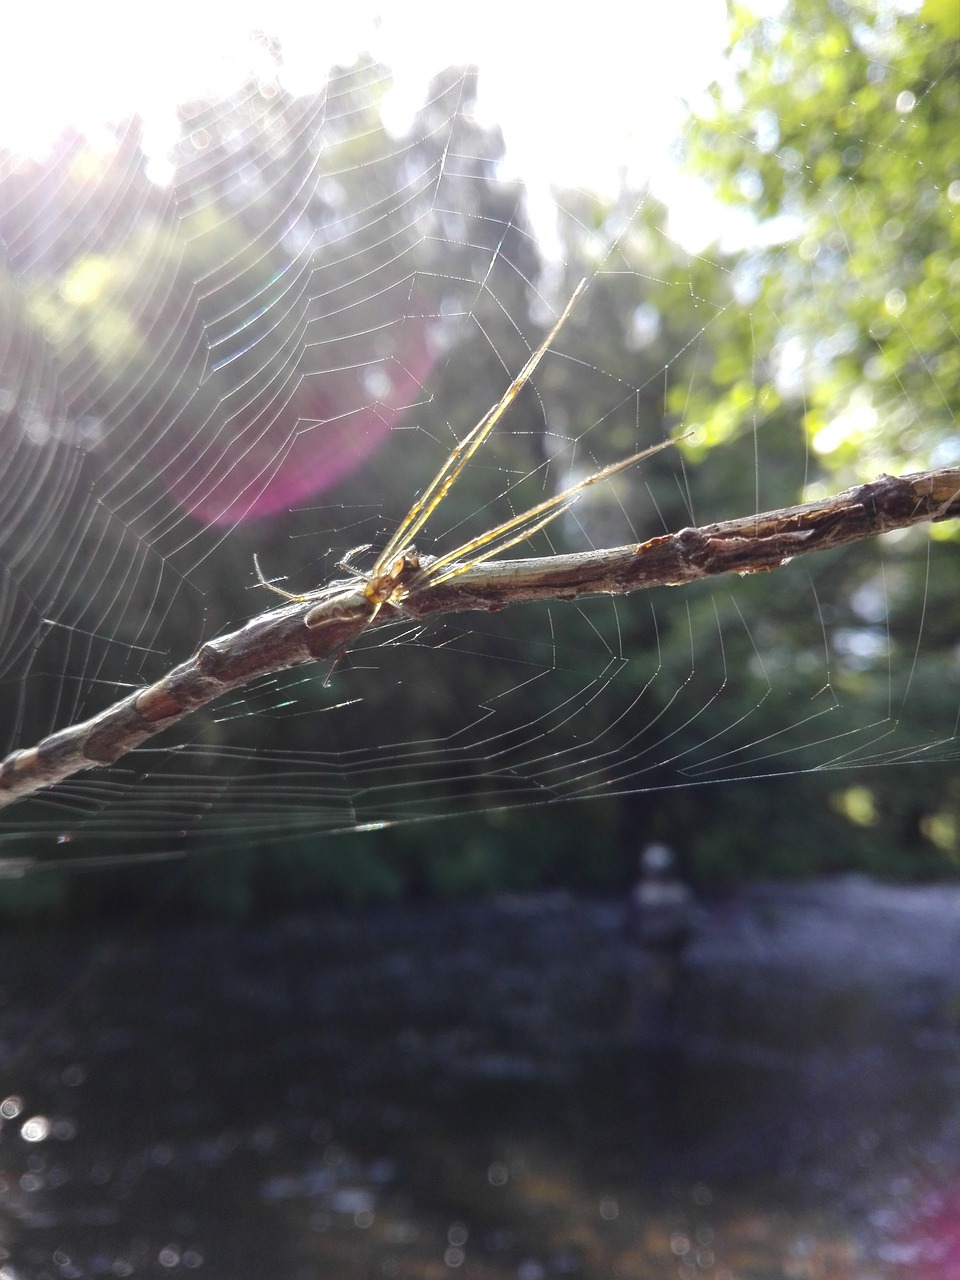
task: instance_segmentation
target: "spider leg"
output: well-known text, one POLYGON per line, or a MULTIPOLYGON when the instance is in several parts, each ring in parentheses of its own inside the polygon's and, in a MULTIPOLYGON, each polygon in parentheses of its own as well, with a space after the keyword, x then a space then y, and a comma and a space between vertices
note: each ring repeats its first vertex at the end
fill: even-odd
POLYGON ((476 538, 435 559, 422 573, 419 580, 422 585, 435 585, 448 580, 466 569, 485 563, 503 551, 527 539, 571 507, 585 489, 614 475, 632 465, 675 444, 673 439, 648 447, 625 459, 620 460, 607 466, 529 509, 507 520, 476 538))
POLYGON ((256 574, 260 585, 283 598, 293 602, 304 602, 309 596, 291 593, 275 585, 264 577, 260 567, 257 555, 255 552, 253 557, 256 574))
POLYGON ((482 444, 524 387, 551 346, 587 284, 585 278, 578 285, 544 342, 532 353, 516 378, 512 381, 498 403, 492 407, 454 448, 434 478, 404 517, 374 566, 371 577, 379 576, 404 546, 409 545, 445 497, 469 461, 482 444))
MULTIPOLYGON (((566 511, 575 503, 577 497, 571 497, 529 524, 525 523, 512 535, 503 541, 499 540, 515 526, 516 521, 509 521, 489 532, 489 539, 485 536, 464 545, 445 556, 438 559, 438 564, 431 566, 423 573, 418 585, 433 587, 451 579, 465 571, 486 563, 504 551, 528 539, 566 511), (479 555, 470 555, 475 551, 481 551, 479 555)), ((531 518, 534 512, 529 512, 522 519, 531 518)))
POLYGON ((337 567, 354 576, 361 577, 366 577, 363 571, 356 569, 352 562, 354 557, 370 549, 372 544, 361 544, 348 550, 344 555, 337 563, 337 567))

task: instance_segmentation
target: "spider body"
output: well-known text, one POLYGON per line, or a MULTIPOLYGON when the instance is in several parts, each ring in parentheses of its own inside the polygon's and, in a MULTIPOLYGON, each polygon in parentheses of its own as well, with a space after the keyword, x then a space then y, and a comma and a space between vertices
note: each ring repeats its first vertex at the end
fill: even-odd
MULTIPOLYGON (((519 394, 550 347, 587 283, 582 280, 546 339, 531 355, 518 376, 512 381, 501 398, 457 444, 431 482, 413 504, 367 574, 355 569, 350 562, 354 555, 369 548, 363 546, 352 549, 341 562, 341 567, 364 582, 360 591, 371 607, 367 625, 375 619, 384 605, 400 609, 414 582, 420 588, 435 586, 488 561, 501 552, 526 540, 568 509, 587 487, 607 478, 651 454, 671 445, 673 440, 657 444, 599 470, 574 485, 438 557, 428 556, 421 559, 412 541, 448 493, 468 463, 519 394)), ((318 594, 294 595, 264 579, 255 555, 254 561, 259 584, 289 600, 303 602, 318 594)), ((306 627, 321 626, 328 615, 326 607, 319 605, 305 615, 306 627)), ((344 593, 354 595, 355 588, 344 586, 344 593)))
POLYGON ((405 588, 421 573, 421 560, 415 548, 411 546, 404 549, 384 571, 372 573, 365 583, 363 594, 374 607, 373 617, 383 604, 399 604, 405 592, 405 588))

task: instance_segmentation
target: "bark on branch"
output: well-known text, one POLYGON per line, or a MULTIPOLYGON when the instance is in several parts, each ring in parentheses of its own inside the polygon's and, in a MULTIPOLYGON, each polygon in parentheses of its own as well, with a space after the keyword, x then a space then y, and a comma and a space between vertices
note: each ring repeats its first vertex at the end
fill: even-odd
MULTIPOLYGON (((884 476, 824 500, 679 531, 623 547, 579 554, 494 562, 471 567, 435 585, 414 575, 404 584, 403 613, 422 619, 437 614, 502 608, 532 600, 571 600, 587 594, 624 594, 653 587, 679 585, 729 572, 752 573, 776 569, 791 559, 916 524, 960 518, 960 467, 897 477, 884 476)), ((10 754, 0 766, 0 808, 87 769, 109 764, 224 694, 268 674, 340 653, 365 630, 396 620, 397 608, 387 605, 374 615, 361 581, 335 582, 297 602, 260 614, 238 630, 208 642, 157 682, 119 701, 96 716, 48 736, 34 747, 10 754)))

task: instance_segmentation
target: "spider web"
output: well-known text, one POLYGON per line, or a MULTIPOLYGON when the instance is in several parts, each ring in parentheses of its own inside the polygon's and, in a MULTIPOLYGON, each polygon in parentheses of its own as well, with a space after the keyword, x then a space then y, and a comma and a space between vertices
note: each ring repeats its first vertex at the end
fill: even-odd
MULTIPOLYGON (((452 448, 506 389, 584 274, 590 287, 529 386, 416 542, 422 555, 455 547, 608 463, 685 430, 685 442, 591 492, 535 541, 530 553, 618 546, 689 525, 782 506, 878 474, 952 462, 946 373, 928 363, 920 387, 944 409, 931 424, 906 383, 883 413, 902 422, 895 449, 862 404, 845 403, 815 431, 810 368, 828 372, 856 346, 849 326, 825 324, 818 348, 773 323, 765 279, 793 270, 800 227, 742 222, 738 247, 683 247, 659 193, 624 171, 603 191, 561 184, 551 198, 514 177, 502 133, 476 111, 483 70, 439 69, 403 127, 384 124, 390 72, 369 56, 332 69, 324 87, 298 94, 287 87, 280 43, 256 35, 246 76, 229 90, 180 101, 175 142, 158 155, 137 116, 100 133, 65 132, 41 155, 2 155, 0 225, 4 242, 0 542, 0 743, 10 752, 91 715, 159 677, 203 644, 272 605, 253 573, 254 554, 275 584, 302 593, 371 561, 452 448), (840 464, 824 464, 830 430, 842 445, 840 464), (742 369, 725 381, 723 366, 738 346, 742 369)), ((421 622, 405 617, 360 639, 338 663, 282 671, 224 698, 105 769, 85 773, 3 811, 0 838, 10 874, 49 857, 58 865, 226 850, 295 848, 316 858, 319 838, 374 830, 415 841, 425 821, 460 820, 443 838, 452 845, 528 831, 527 814, 579 851, 585 838, 632 844, 648 835, 678 835, 719 864, 730 852, 722 821, 739 808, 759 825, 780 812, 784 840, 816 803, 844 841, 867 834, 888 791, 931 849, 952 849, 951 795, 940 764, 956 759, 957 661, 942 609, 951 545, 922 533, 755 578, 421 622)), ((895 235, 874 264, 875 296, 896 316, 901 263, 895 235)), ((886 133, 885 148, 908 163, 907 127, 898 116, 886 133)), ((824 275, 804 278, 812 312, 833 305, 824 275)), ((581 150, 603 130, 602 104, 589 104, 581 150)), ((759 120, 757 156, 787 153, 759 120)), ((695 150, 703 127, 689 118, 680 145, 695 150)), ((852 181, 872 157, 848 157, 852 181)))

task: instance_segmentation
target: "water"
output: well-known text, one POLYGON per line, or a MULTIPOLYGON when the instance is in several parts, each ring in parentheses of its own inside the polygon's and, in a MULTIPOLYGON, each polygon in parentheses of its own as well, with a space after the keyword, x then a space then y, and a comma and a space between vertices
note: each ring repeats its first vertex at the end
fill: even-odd
POLYGON ((960 964, 960 894, 952 888, 896 890, 849 880, 800 888, 758 888, 703 914, 679 980, 673 1036, 652 1038, 638 1021, 650 973, 622 936, 622 904, 550 896, 476 904, 308 913, 267 925, 152 927, 141 920, 107 942, 82 931, 9 935, 0 941, 3 1128, 0 1134, 0 1278, 192 1275, 228 1280, 340 1277, 668 1277, 952 1280, 960 1275, 960 964))

